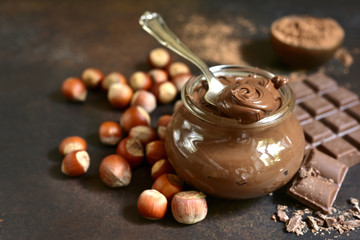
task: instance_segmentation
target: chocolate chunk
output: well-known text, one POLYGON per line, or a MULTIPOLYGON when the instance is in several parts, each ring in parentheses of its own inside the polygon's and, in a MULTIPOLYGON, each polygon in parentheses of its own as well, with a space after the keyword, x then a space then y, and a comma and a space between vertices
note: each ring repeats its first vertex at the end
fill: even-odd
POLYGON ((324 118, 322 121, 334 131, 335 133, 340 134, 344 134, 348 132, 354 131, 354 130, 359 128, 359 125, 356 119, 355 119, 344 112, 338 112, 330 116, 324 118))
POLYGON ((349 230, 355 230, 355 228, 360 227, 360 220, 347 220, 349 221, 345 221, 344 224, 349 230))
POLYGON ((324 96, 328 99, 339 108, 345 108, 358 102, 358 96, 354 93, 347 89, 343 87, 339 87, 338 89, 327 94, 324 96))
POLYGON ((355 198, 350 198, 350 203, 356 206, 357 205, 358 207, 359 203, 359 200, 355 198))
POLYGON ((318 94, 322 94, 326 92, 329 92, 336 89, 337 88, 337 84, 335 80, 325 74, 321 72, 319 72, 309 75, 305 81, 308 85, 314 89, 318 94))
POLYGON ((324 219, 326 224, 328 228, 335 226, 334 225, 337 221, 335 218, 331 217, 327 217, 324 219))
POLYGON ((313 144, 317 144, 321 141, 330 139, 330 138, 334 137, 334 136, 333 132, 322 123, 320 121, 316 120, 313 121, 307 124, 303 125, 303 128, 306 140, 310 143, 313 144))
POLYGON ((304 211, 300 209, 298 210, 297 210, 292 214, 297 215, 303 216, 304 215, 304 211))
POLYGON ((286 224, 286 230, 289 232, 293 232, 297 234, 299 237, 299 235, 303 235, 302 229, 306 226, 306 224, 303 220, 302 222, 302 217, 298 215, 293 215, 286 224))
POLYGON ((356 105, 348 109, 347 110, 348 113, 352 116, 359 121, 360 121, 360 104, 359 104, 357 105, 356 105))
POLYGON ((285 211, 289 208, 285 205, 282 205, 278 204, 277 206, 277 210, 280 210, 285 211))
POLYGON ((336 197, 337 193, 340 187, 329 180, 322 178, 314 176, 310 176, 305 178, 296 179, 293 184, 289 189, 289 194, 294 198, 306 205, 314 209, 317 209, 327 213, 330 212, 330 209, 336 197))
POLYGON ((320 226, 322 226, 324 222, 324 221, 318 218, 313 217, 311 216, 306 217, 308 218, 308 222, 310 227, 316 231, 316 232, 320 230, 320 226))
POLYGON ((302 81, 298 81, 296 82, 292 82, 288 83, 288 84, 293 91, 295 95, 296 101, 298 103, 302 102, 307 99, 310 99, 311 97, 315 97, 315 93, 314 90, 303 82, 302 81))
POLYGON ((281 210, 279 210, 278 209, 277 214, 279 221, 283 222, 287 222, 289 219, 289 218, 285 211, 281 210))
POLYGON ((320 210, 323 212, 328 213, 331 211, 332 205, 336 198, 337 193, 348 170, 347 166, 341 162, 334 159, 329 156, 314 149, 313 148, 307 156, 301 169, 288 190, 288 194, 304 204, 316 210, 320 210))
POLYGON ((308 111, 311 115, 317 119, 324 118, 322 117, 328 116, 336 112, 337 110, 335 106, 330 101, 325 98, 321 96, 317 96, 313 98, 305 101, 301 104, 302 107, 308 111))

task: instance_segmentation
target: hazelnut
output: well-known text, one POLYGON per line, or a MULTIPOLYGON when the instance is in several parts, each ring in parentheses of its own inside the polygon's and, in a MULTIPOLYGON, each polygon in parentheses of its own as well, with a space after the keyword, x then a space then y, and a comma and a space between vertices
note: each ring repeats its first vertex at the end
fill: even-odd
POLYGON ((134 94, 131 100, 130 105, 133 106, 140 106, 142 107, 149 113, 156 109, 157 103, 156 98, 154 94, 148 91, 144 90, 137 90, 134 94))
POLYGON ((132 106, 125 110, 122 114, 120 118, 120 123, 123 128, 124 132, 129 132, 131 128, 132 128, 136 126, 141 125, 149 126, 151 121, 149 113, 143 108, 139 106, 132 106))
POLYGON ((169 115, 165 114, 167 115, 163 115, 158 119, 157 128, 157 134, 159 138, 159 139, 164 141, 166 134, 166 132, 167 126, 171 119, 171 115, 169 115))
POLYGON ((86 173, 89 167, 90 163, 90 158, 88 153, 84 150, 76 150, 78 151, 73 151, 67 154, 62 161, 61 170, 63 173, 69 176, 80 176, 86 173))
POLYGON ((192 76, 192 74, 190 73, 181 73, 176 75, 172 78, 171 82, 172 81, 176 87, 178 92, 181 92, 182 89, 185 84, 192 76))
POLYGON ((158 177, 154 182, 151 189, 155 189, 162 193, 166 198, 170 201, 175 194, 183 190, 183 182, 177 175, 173 174, 169 174, 165 173, 158 177))
POLYGON ((103 158, 100 164, 99 170, 99 174, 101 179, 104 183, 110 187, 114 187, 113 188, 126 186, 130 184, 131 178, 132 175, 130 166, 128 162, 122 157, 116 154, 112 154, 103 158))
POLYGON ((107 96, 109 101, 111 105, 117 108, 122 108, 120 109, 127 107, 130 103, 131 99, 133 95, 133 91, 128 85, 119 83, 113 83, 115 84, 111 84, 109 90, 108 89, 108 94, 107 96))
POLYGON ((151 89, 151 90, 154 94, 159 102, 164 104, 169 103, 175 99, 177 94, 177 90, 175 85, 171 82, 169 81, 165 81, 167 82, 161 82, 153 85, 153 86, 151 89))
POLYGON ((59 145, 59 150, 60 154, 65 155, 73 151, 80 150, 86 150, 87 148, 87 144, 85 140, 81 137, 77 136, 71 136, 63 139, 59 145))
POLYGON ((86 86, 82 80, 78 78, 72 77, 68 78, 62 83, 61 91, 64 97, 68 99, 69 100, 81 102, 85 101, 87 96, 87 90, 86 86))
POLYGON ((158 191, 153 189, 150 189, 143 191, 140 195, 137 202, 137 208, 140 215, 147 219, 152 220, 157 220, 162 218, 166 215, 167 207, 168 203, 166 197, 158 191))
POLYGON ((164 174, 173 173, 175 172, 172 166, 168 160, 166 159, 161 159, 154 164, 151 169, 151 176, 153 180, 155 180, 160 176, 164 174))
POLYGON ((146 159, 148 163, 152 166, 155 162, 161 159, 166 159, 167 157, 165 146, 164 142, 160 140, 157 140, 147 143, 145 149, 146 159))
POLYGON ((82 79, 87 87, 91 88, 95 88, 99 86, 104 77, 103 73, 98 69, 96 68, 88 68, 84 70, 82 74, 82 79))
POLYGON ((140 126, 136 126, 130 129, 129 133, 129 137, 132 137, 137 139, 140 140, 141 143, 144 147, 148 143, 155 140, 157 135, 155 131, 152 127, 148 126, 138 125, 140 126))
POLYGON ((126 79, 124 75, 118 72, 111 72, 110 74, 106 75, 104 79, 101 82, 101 86, 103 90, 108 91, 111 84, 117 83, 126 84, 126 79))
POLYGON ((151 50, 148 57, 148 62, 151 67, 156 68, 164 68, 168 66, 170 64, 171 60, 171 56, 169 52, 166 49, 162 48, 156 48, 152 50, 151 50))
POLYGON ((154 85, 155 84, 160 82, 164 82, 169 80, 168 75, 168 74, 165 70, 161 69, 153 69, 148 72, 148 73, 154 85))
POLYGON ((208 210, 205 194, 195 191, 183 191, 178 193, 173 196, 171 203, 171 207, 172 213, 174 217, 178 222, 186 224, 193 224, 202 221, 206 217, 208 210))
POLYGON ((127 137, 120 141, 116 149, 116 153, 121 156, 127 160, 131 168, 134 168, 138 166, 143 162, 144 158, 144 152, 143 147, 141 143, 138 139, 131 137, 127 137))
POLYGON ((115 145, 121 140, 122 136, 122 130, 120 124, 116 122, 112 121, 104 121, 100 126, 98 132, 100 140, 103 144, 110 145, 115 145))
POLYGON ((136 71, 138 72, 133 73, 130 78, 129 83, 130 86, 134 91, 142 89, 145 90, 151 89, 150 88, 152 84, 152 81, 150 77, 147 73, 140 71, 136 71))
POLYGON ((189 68, 185 63, 181 62, 174 62, 168 66, 168 71, 170 78, 172 78, 177 75, 183 73, 191 73, 191 72, 189 68))

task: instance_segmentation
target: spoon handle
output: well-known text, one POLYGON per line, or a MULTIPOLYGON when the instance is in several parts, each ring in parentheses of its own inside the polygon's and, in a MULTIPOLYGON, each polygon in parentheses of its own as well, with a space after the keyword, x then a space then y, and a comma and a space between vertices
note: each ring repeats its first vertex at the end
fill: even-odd
POLYGON ((190 61, 198 67, 202 71, 206 78, 214 78, 213 74, 209 71, 207 65, 199 58, 187 47, 183 44, 180 40, 167 26, 165 22, 162 17, 158 13, 152 12, 147 11, 140 17, 139 22, 143 29, 151 35, 161 44, 166 47, 170 49, 181 56, 190 61))

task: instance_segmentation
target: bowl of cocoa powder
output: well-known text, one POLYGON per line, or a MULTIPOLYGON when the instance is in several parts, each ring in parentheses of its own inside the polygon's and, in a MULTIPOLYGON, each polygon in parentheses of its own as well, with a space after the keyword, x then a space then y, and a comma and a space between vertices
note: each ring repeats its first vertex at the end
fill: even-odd
POLYGON ((271 40, 274 50, 283 61, 289 66, 297 68, 312 68, 321 65, 330 59, 342 43, 346 33, 337 21, 331 18, 322 18, 304 15, 290 15, 277 19, 272 23, 270 32, 271 40))

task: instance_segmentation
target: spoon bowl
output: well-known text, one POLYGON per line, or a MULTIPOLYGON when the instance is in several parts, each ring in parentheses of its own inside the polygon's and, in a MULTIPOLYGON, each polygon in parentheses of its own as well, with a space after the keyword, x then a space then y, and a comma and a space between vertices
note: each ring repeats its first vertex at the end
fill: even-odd
POLYGON ((162 17, 158 13, 152 12, 147 11, 140 17, 139 22, 143 29, 156 39, 159 43, 173 51, 184 58, 188 60, 198 67, 205 77, 207 81, 208 85, 208 89, 204 97, 209 104, 216 105, 216 99, 218 95, 225 87, 214 75, 209 69, 205 62, 203 61, 197 56, 184 44, 180 40, 167 26, 165 22, 162 17))

